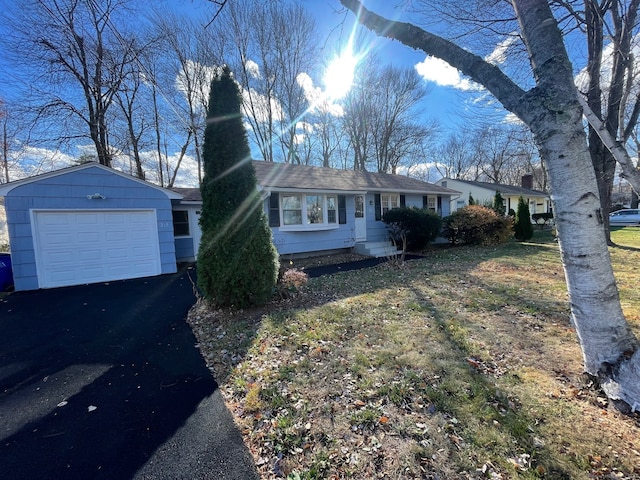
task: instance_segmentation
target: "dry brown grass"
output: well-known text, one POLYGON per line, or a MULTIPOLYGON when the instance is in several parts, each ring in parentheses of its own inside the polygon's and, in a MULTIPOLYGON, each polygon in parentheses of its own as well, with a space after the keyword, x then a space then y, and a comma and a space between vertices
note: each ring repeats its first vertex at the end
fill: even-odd
MULTIPOLYGON (((581 356, 573 328, 569 325, 564 279, 555 242, 543 234, 529 243, 513 243, 497 248, 457 248, 430 252, 425 259, 411 261, 400 267, 385 264, 374 268, 314 279, 295 294, 257 310, 239 312, 209 311, 201 304, 191 312, 190 321, 200 345, 250 449, 262 478, 453 478, 640 478, 640 425, 637 417, 619 415, 582 375, 581 356)), ((612 249, 625 314, 637 330, 640 299, 636 290, 640 252, 628 249, 612 249)), ((614 233, 620 244, 640 246, 639 229, 624 229, 614 233)))

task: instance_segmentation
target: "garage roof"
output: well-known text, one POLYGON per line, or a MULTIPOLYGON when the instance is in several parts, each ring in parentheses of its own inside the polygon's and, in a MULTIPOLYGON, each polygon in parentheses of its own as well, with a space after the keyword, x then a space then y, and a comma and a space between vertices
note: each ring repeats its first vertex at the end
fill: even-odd
POLYGON ((83 164, 69 167, 29 177, 19 180, 0 185, 0 197, 4 197, 12 190, 17 187, 38 181, 90 168, 99 168, 108 172, 142 184, 148 187, 156 189, 166 194, 169 199, 182 199, 182 195, 174 191, 163 188, 135 177, 95 162, 88 162, 83 164))

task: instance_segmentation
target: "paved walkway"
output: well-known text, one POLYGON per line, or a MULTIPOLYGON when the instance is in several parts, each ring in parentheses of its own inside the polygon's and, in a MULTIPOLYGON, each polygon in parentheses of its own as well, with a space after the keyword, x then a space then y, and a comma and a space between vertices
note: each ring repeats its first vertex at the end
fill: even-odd
POLYGON ((10 294, 0 302, 0 477, 10 479, 196 479, 237 480, 258 479, 255 467, 230 414, 223 403, 215 382, 195 346, 195 339, 185 321, 186 313, 194 301, 193 287, 185 267, 179 274, 101 284, 10 294))
MULTIPOLYGON (((307 274, 309 278, 311 278, 343 272, 368 268, 378 265, 387 261, 386 257, 376 258, 371 257, 360 260, 337 264, 332 264, 314 267, 305 268, 304 270, 307 274)), ((423 258, 421 255, 412 255, 408 254, 404 257, 406 261, 423 258)))

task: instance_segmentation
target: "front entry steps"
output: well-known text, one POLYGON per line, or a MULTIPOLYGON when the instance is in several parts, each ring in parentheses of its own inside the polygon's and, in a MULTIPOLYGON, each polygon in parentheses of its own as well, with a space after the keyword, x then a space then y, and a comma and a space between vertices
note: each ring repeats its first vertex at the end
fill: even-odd
POLYGON ((398 250, 389 240, 385 242, 364 242, 356 243, 354 247, 354 252, 361 255, 379 258, 384 257, 390 257, 400 255, 402 254, 402 250, 398 250))

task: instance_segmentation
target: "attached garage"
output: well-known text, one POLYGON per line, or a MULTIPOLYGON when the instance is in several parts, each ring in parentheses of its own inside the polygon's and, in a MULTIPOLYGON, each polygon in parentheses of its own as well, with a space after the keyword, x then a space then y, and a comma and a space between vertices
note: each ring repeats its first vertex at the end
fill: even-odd
POLYGON ((103 282, 171 273, 177 271, 172 216, 172 202, 179 202, 181 195, 95 163, 91 163, 57 171, 0 186, 0 194, 5 200, 15 284, 16 290, 27 290, 103 282))

